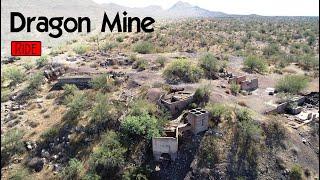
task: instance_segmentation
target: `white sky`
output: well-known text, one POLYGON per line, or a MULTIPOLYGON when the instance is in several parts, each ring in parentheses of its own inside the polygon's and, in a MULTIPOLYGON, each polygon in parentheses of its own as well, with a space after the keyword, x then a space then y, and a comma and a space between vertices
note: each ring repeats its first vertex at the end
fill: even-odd
MULTIPOLYGON (((189 2, 190 4, 199 6, 199 7, 214 11, 220 11, 231 14, 256 14, 270 16, 319 16, 319 0, 181 0, 184 2, 189 2)), ((115 0, 94 0, 95 2, 100 3, 113 3, 125 6, 132 7, 145 7, 151 5, 159 5, 166 9, 169 8, 179 0, 115 0)))

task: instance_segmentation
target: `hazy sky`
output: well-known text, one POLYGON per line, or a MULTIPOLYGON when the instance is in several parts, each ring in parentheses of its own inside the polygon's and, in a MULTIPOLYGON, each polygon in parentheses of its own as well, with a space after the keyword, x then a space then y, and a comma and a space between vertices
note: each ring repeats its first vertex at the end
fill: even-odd
MULTIPOLYGON (((183 0, 183 2, 188 2, 193 5, 196 5, 203 8, 214 11, 220 11, 231 14, 254 14, 276 16, 274 15, 285 16, 319 16, 319 0, 183 0)), ((143 7, 151 5, 159 5, 166 9, 170 7, 179 0, 115 0, 94 0, 95 2, 100 3, 115 3, 121 5, 132 7, 143 7)))

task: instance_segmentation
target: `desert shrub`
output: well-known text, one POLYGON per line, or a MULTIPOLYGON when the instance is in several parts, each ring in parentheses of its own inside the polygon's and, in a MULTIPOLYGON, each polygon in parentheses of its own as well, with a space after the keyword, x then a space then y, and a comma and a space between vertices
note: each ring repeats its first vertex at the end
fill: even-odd
POLYGON ((232 93, 232 94, 237 95, 240 91, 240 87, 241 89, 240 85, 239 85, 234 82, 232 82, 230 88, 230 89, 232 93))
POLYGON ((104 121, 109 120, 107 119, 111 117, 110 109, 113 108, 109 102, 108 96, 101 93, 97 93, 95 103, 90 114, 90 116, 91 120, 95 122, 98 121, 104 121))
POLYGON ((69 120, 74 120, 80 116, 87 107, 88 102, 87 101, 87 96, 82 92, 78 92, 73 95, 71 95, 67 96, 65 100, 68 110, 64 117, 64 119, 69 120))
POLYGON ((9 179, 12 180, 24 180, 29 178, 30 174, 27 168, 21 167, 23 168, 14 169, 16 170, 11 170, 9 173, 9 179))
POLYGON ((11 91, 8 89, 1 89, 1 102, 5 102, 9 100, 10 94, 11 91))
POLYGON ((203 74, 203 70, 198 67, 190 62, 189 60, 183 59, 179 59, 174 61, 167 66, 164 71, 164 75, 167 81, 172 82, 170 83, 185 82, 197 82, 201 78, 203 74))
POLYGON ((101 180, 101 177, 95 173, 93 172, 88 172, 83 178, 83 180, 101 180))
POLYGON ((162 56, 158 56, 160 57, 157 57, 156 61, 159 65, 160 63, 160 67, 164 67, 165 66, 166 58, 162 56))
POLYGON ((147 54, 152 52, 153 50, 154 52, 154 47, 152 43, 145 41, 141 41, 143 42, 139 42, 134 45, 133 50, 135 52, 137 52, 143 54, 147 54))
POLYGON ((57 46, 51 49, 50 55, 54 56, 58 56, 57 55, 65 53, 67 50, 65 45, 62 46, 62 45, 58 46, 57 46))
POLYGON ((141 114, 143 115, 133 116, 130 115, 126 117, 125 118, 123 122, 122 120, 121 127, 128 137, 137 137, 135 136, 146 137, 147 139, 151 139, 153 137, 160 136, 160 128, 158 120, 154 117, 149 115, 150 114, 141 114))
POLYGON ((22 136, 23 137, 25 132, 21 130, 15 128, 9 130, 3 134, 1 136, 1 166, 2 168, 5 164, 9 162, 10 158, 16 154, 19 154, 23 152, 24 148, 22 140, 22 136))
POLYGON ((249 110, 245 108, 239 108, 241 109, 237 109, 236 112, 236 116, 237 118, 240 122, 245 121, 251 121, 252 119, 251 114, 249 110))
POLYGON ((124 153, 125 155, 126 149, 121 145, 119 135, 113 131, 108 131, 106 134, 102 135, 100 145, 93 152, 90 156, 89 160, 89 164, 92 171, 99 175, 102 179, 106 179, 112 177, 117 177, 117 173, 118 173, 121 167, 125 162, 124 153))
POLYGON ((38 73, 37 73, 31 76, 29 80, 28 89, 36 90, 40 90, 39 89, 42 84, 44 80, 44 75, 40 72, 38 73))
POLYGON ((138 69, 138 71, 142 71, 146 69, 148 65, 148 61, 146 59, 142 59, 140 58, 138 59, 137 59, 133 65, 134 70, 135 69, 138 69))
POLYGON ((59 129, 55 127, 51 127, 53 128, 50 128, 41 134, 40 136, 43 140, 47 140, 49 141, 54 139, 59 133, 59 129))
POLYGON ((11 81, 10 84, 11 85, 15 86, 16 85, 23 82, 25 79, 25 75, 21 68, 12 66, 12 67, 5 68, 3 74, 4 72, 4 79, 7 79, 11 81))
POLYGON ((151 170, 147 168, 141 167, 129 167, 131 168, 127 168, 122 177, 123 180, 146 180, 150 179, 150 176, 151 170))
POLYGON ((48 63, 48 56, 44 55, 46 56, 42 56, 36 60, 36 64, 37 68, 40 68, 46 66, 48 63))
POLYGON ((283 146, 283 141, 286 137, 286 132, 285 128, 280 122, 276 120, 272 120, 267 124, 265 129, 266 141, 267 146, 272 147, 283 146))
POLYGON ((107 42, 103 43, 100 47, 101 50, 105 52, 108 51, 109 51, 117 47, 117 43, 113 42, 107 42))
POLYGON ((306 55, 301 57, 301 61, 299 63, 305 71, 306 70, 319 70, 319 58, 314 57, 309 55, 306 55))
POLYGON ((61 179, 66 180, 81 179, 82 176, 83 178, 84 168, 82 162, 76 159, 70 159, 68 163, 68 166, 64 168, 60 175, 61 179))
POLYGON ((208 78, 213 79, 217 78, 217 76, 216 74, 219 70, 219 64, 218 60, 214 57, 214 55, 210 53, 207 53, 202 56, 201 57, 199 61, 200 65, 200 66, 204 71, 205 76, 208 78))
POLYGON ((262 73, 266 71, 267 67, 266 63, 262 59, 255 56, 250 56, 246 58, 244 62, 244 67, 251 72, 254 71, 258 71, 256 72, 262 73))
POLYGON ((79 44, 75 44, 73 47, 73 51, 77 54, 81 55, 86 53, 89 49, 89 47, 88 46, 84 44, 78 43, 79 44))
POLYGON ((90 83, 94 89, 99 90, 101 90, 103 92, 110 92, 114 87, 114 81, 109 74, 104 74, 100 75, 92 79, 90 83))
POLYGON ((291 180, 302 180, 302 169, 299 165, 295 164, 291 169, 290 174, 290 176, 289 174, 291 180))
POLYGON ((217 144, 217 137, 211 136, 206 136, 202 141, 198 155, 199 157, 199 163, 200 167, 202 167, 213 168, 215 164, 218 164, 220 160, 220 154, 222 153, 218 145, 217 144))
POLYGON ((266 46, 263 50, 263 55, 267 56, 269 57, 274 55, 278 53, 279 53, 280 49, 278 45, 274 43, 269 44, 267 47, 266 46))
POLYGON ((203 105, 207 103, 209 101, 211 90, 210 92, 210 88, 207 84, 206 86, 202 86, 196 89, 194 96, 195 102, 198 104, 203 104, 203 105))
POLYGON ((129 114, 133 116, 138 116, 144 114, 155 115, 157 111, 157 106, 154 104, 147 101, 143 99, 138 99, 136 100, 130 104, 130 107, 129 114))
POLYGON ((213 104, 208 104, 205 109, 210 113, 214 121, 215 120, 220 120, 222 119, 227 120, 231 120, 232 118, 232 113, 231 109, 227 106, 223 104, 217 103, 213 104))
POLYGON ((309 81, 307 77, 302 75, 288 75, 277 81, 276 87, 277 91, 282 92, 295 94, 298 93, 307 87, 309 81))
POLYGON ((72 84, 66 84, 62 87, 64 91, 62 95, 64 97, 66 97, 70 95, 74 95, 76 91, 77 92, 79 90, 76 85, 72 84))
POLYGON ((33 68, 34 66, 35 65, 30 62, 27 62, 23 64, 23 67, 27 70, 29 70, 33 68))
POLYGON ((122 36, 118 36, 117 38, 116 36, 116 41, 119 42, 123 42, 124 38, 122 36))

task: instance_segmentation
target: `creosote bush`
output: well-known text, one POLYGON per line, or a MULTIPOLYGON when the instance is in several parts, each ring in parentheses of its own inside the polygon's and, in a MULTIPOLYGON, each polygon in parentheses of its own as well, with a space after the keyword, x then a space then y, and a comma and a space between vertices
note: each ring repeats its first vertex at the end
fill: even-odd
POLYGON ((160 125, 158 119, 145 113, 137 116, 132 116, 130 115, 125 118, 121 125, 122 128, 129 138, 130 137, 134 137, 138 136, 148 138, 146 139, 151 139, 152 137, 156 137, 161 135, 160 125))
POLYGON ((291 169, 290 174, 290 176, 289 174, 291 180, 302 180, 302 169, 299 165, 295 164, 291 169))
POLYGON ((154 47, 153 44, 147 41, 141 41, 143 42, 139 42, 134 45, 133 50, 135 52, 137 52, 143 54, 148 54, 154 51, 154 47))
POLYGON ((266 63, 261 58, 254 56, 250 56, 246 58, 244 62, 244 67, 251 72, 255 71, 259 73, 262 73, 266 71, 267 67, 266 63))
POLYGON ((207 53, 200 57, 199 64, 200 66, 204 71, 205 76, 210 79, 214 79, 218 78, 217 74, 219 70, 219 64, 218 60, 214 57, 214 55, 210 53, 207 53))
POLYGON ((87 45, 79 43, 75 44, 73 46, 73 51, 77 54, 81 55, 86 53, 87 51, 88 53, 89 47, 87 45))
POLYGON ((70 95, 66 97, 65 102, 68 109, 67 113, 65 114, 64 119, 69 120, 76 120, 83 112, 87 106, 88 102, 86 94, 85 94, 82 92, 77 92, 73 95, 70 95))
POLYGON ((228 120, 226 121, 232 120, 232 112, 231 108, 226 105, 218 103, 214 103, 216 104, 208 104, 205 108, 211 115, 213 121, 215 121, 228 120))
POLYGON ((95 122, 100 121, 106 121, 112 117, 112 115, 110 111, 112 109, 112 105, 110 104, 108 96, 101 93, 98 93, 96 96, 96 100, 91 112, 90 115, 91 120, 95 122))
POLYGON ((197 104, 205 105, 209 100, 211 91, 210 92, 210 88, 207 84, 206 86, 202 86, 196 89, 194 96, 194 99, 197 104))
POLYGON ((94 89, 99 90, 101 90, 103 92, 108 92, 112 91, 112 90, 114 87, 114 81, 112 77, 108 74, 103 74, 101 75, 100 75, 92 79, 90 83, 94 89))
POLYGON ((46 56, 42 56, 36 60, 36 64, 37 68, 40 68, 46 66, 48 63, 48 56, 44 55, 46 56))
POLYGON ((300 92, 308 86, 309 81, 307 77, 302 75, 288 75, 284 77, 277 82, 276 87, 277 91, 287 93, 295 94, 300 92))
POLYGON ((111 177, 117 177, 120 169, 124 164, 125 163, 125 159, 124 155, 127 150, 127 149, 122 146, 120 142, 120 138, 118 134, 116 132, 112 131, 108 131, 106 134, 102 135, 100 144, 99 144, 98 148, 96 148, 90 156, 89 161, 90 166, 90 170, 101 177, 101 179, 107 179, 111 177))
POLYGON ((164 75, 167 81, 171 83, 185 82, 187 83, 198 82, 201 78, 203 75, 203 70, 197 66, 193 64, 190 60, 184 59, 178 59, 174 61, 167 66, 164 71, 164 75))
POLYGON ((9 83, 14 86, 18 84, 23 82, 25 79, 25 75, 22 69, 18 67, 12 66, 10 67, 4 68, 4 77, 1 77, 2 80, 2 78, 7 79, 12 82, 9 83))
POLYGON ((84 168, 82 162, 76 159, 70 159, 68 163, 68 166, 64 168, 60 175, 61 179, 66 180, 81 179, 82 176, 83 178, 84 168))
POLYGON ((240 85, 239 85, 234 82, 232 82, 230 88, 230 89, 232 93, 232 94, 237 95, 240 91, 240 87, 241 89, 240 85))

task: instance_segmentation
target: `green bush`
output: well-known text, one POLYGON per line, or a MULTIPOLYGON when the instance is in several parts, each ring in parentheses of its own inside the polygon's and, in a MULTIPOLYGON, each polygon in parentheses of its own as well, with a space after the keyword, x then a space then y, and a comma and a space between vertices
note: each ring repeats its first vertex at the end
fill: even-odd
POLYGON ((302 75, 287 75, 279 80, 276 85, 276 90, 280 92, 290 93, 294 94, 298 93, 307 87, 309 81, 307 77, 302 75))
POLYGON ((210 79, 216 79, 218 77, 217 74, 219 70, 219 64, 218 60, 214 57, 214 55, 210 53, 207 53, 201 57, 200 60, 200 66, 204 71, 205 76, 210 79))
POLYGON ((254 71, 258 71, 256 72, 262 73, 266 71, 267 67, 266 63, 261 59, 255 56, 250 56, 246 58, 244 62, 244 67, 251 72, 254 71))
POLYGON ((158 56, 160 57, 157 57, 156 61, 159 65, 160 63, 160 67, 164 67, 165 66, 166 58, 162 56, 158 56))
POLYGON ((64 91, 62 96, 65 97, 69 96, 70 95, 74 95, 76 91, 77 92, 79 90, 76 85, 72 84, 66 84, 62 87, 64 91))
POLYGON ((118 36, 116 39, 117 42, 123 42, 124 38, 122 36, 118 36))
POLYGON ((154 104, 147 101, 143 99, 138 99, 134 101, 133 102, 130 106, 129 114, 133 116, 139 116, 144 114, 155 115, 157 111, 157 106, 154 104))
POLYGON ((36 60, 36 66, 39 68, 46 66, 48 63, 48 56, 44 55, 46 56, 42 56, 36 60))
POLYGON ((146 180, 150 179, 150 176, 151 170, 147 168, 139 167, 131 167, 127 169, 126 169, 122 177, 123 180, 146 180))
POLYGON ((29 63, 27 62, 23 64, 23 67, 27 70, 29 70, 33 68, 34 66, 35 65, 30 62, 29 63))
POLYGON ((90 83, 94 89, 99 90, 101 90, 103 92, 110 92, 114 87, 114 81, 109 74, 104 74, 100 75, 92 79, 90 83))
POLYGON ((37 73, 31 76, 29 80, 28 89, 37 90, 39 90, 40 86, 42 85, 44 80, 44 76, 43 73, 39 72, 40 73, 37 73))
POLYGON ((295 164, 291 169, 290 173, 289 177, 290 175, 290 180, 302 180, 302 169, 299 165, 295 164))
POLYGON ((145 41, 141 42, 139 42, 134 45, 133 50, 135 52, 137 52, 143 54, 148 54, 154 51, 154 47, 152 43, 145 41))
POLYGON ((240 108, 242 109, 237 109, 236 114, 237 119, 241 122, 244 121, 251 121, 253 120, 251 116, 251 114, 249 110, 245 108, 240 108))
POLYGON ((110 112, 111 107, 112 108, 109 102, 109 100, 108 96, 101 93, 98 93, 96 96, 96 100, 91 112, 90 115, 91 120, 95 122, 100 121, 105 121, 109 119, 112 115, 110 112))
POLYGON ((79 44, 75 44, 73 47, 73 51, 77 54, 81 55, 86 53, 89 49, 89 47, 87 45, 78 43, 79 44))
POLYGON ((4 79, 7 79, 11 81, 10 83, 14 86, 20 83, 22 83, 25 79, 25 73, 23 72, 21 68, 12 66, 12 67, 5 68, 4 71, 4 79))
POLYGON ((125 161, 124 155, 127 150, 121 145, 119 136, 113 131, 109 131, 101 137, 101 142, 98 148, 96 148, 90 156, 89 161, 91 171, 93 171, 97 174, 103 179, 107 179, 111 177, 116 177, 116 176, 119 171, 121 166, 124 165, 125 161))
POLYGON ((195 102, 198 104, 204 104, 202 105, 206 104, 209 100, 211 91, 210 92, 210 87, 208 86, 200 86, 202 87, 197 88, 194 95, 195 102))
POLYGON ((108 51, 109 51, 117 47, 117 43, 113 42, 106 42, 102 44, 100 48, 101 50, 105 52, 108 51))
POLYGON ((265 129, 266 141, 267 146, 272 147, 270 148, 281 146, 283 146, 283 141, 286 137, 286 130, 284 126, 278 121, 276 120, 271 120, 267 125, 265 129))
POLYGON ((210 136, 206 136, 202 141, 198 155, 199 155, 199 163, 200 167, 213 168, 214 168, 215 164, 218 164, 220 160, 220 154, 222 153, 218 145, 217 146, 217 142, 216 138, 218 137, 210 136))
POLYGON ((267 56, 269 57, 277 54, 278 52, 279 54, 280 49, 278 45, 274 43, 269 44, 267 47, 266 46, 263 50, 263 55, 267 56))
POLYGON ((148 66, 148 61, 144 59, 137 59, 133 65, 134 70, 135 68, 139 70, 137 71, 142 71, 146 69, 148 66))
POLYGON ((64 168, 60 175, 61 179, 65 180, 69 180, 80 179, 83 177, 84 169, 82 162, 76 159, 70 159, 68 163, 68 166, 64 168))
POLYGON ((1 102, 5 102, 9 100, 10 94, 11 91, 8 89, 1 89, 1 102))
POLYGON ((230 89, 232 93, 232 94, 237 95, 240 91, 240 87, 241 89, 240 85, 239 85, 234 82, 232 82, 230 88, 230 89))
POLYGON ((1 136, 1 167, 2 167, 9 162, 12 156, 22 153, 24 149, 24 145, 22 141, 22 139, 25 133, 22 131, 15 128, 9 130, 3 134, 1 136))
POLYGON ((125 118, 123 122, 122 120, 121 126, 124 131, 128 136, 129 137, 140 136, 145 137, 148 139, 152 139, 150 138, 160 136, 160 126, 158 120, 154 117, 151 116, 147 114, 141 114, 143 115, 136 116, 132 116, 130 115, 125 118))
POLYGON ((163 73, 167 81, 171 82, 172 83, 185 82, 187 83, 192 82, 196 82, 200 80, 200 79, 203 75, 203 70, 197 66, 193 64, 192 63, 191 61, 184 59, 178 59, 169 64, 165 69, 163 73))
POLYGON ((9 175, 9 179, 12 180, 24 180, 29 178, 30 174, 27 168, 21 168, 17 169, 10 171, 9 175))
POLYGON ((67 96, 65 100, 68 110, 64 117, 64 119, 69 120, 74 120, 80 116, 87 107, 88 102, 87 97, 83 92, 78 92, 73 95, 71 95, 67 96))
POLYGON ((231 109, 227 106, 223 104, 217 103, 215 104, 208 104, 205 109, 208 110, 208 111, 211 115, 214 121, 216 119, 220 120, 224 119, 225 120, 231 120, 232 118, 232 113, 231 109))

